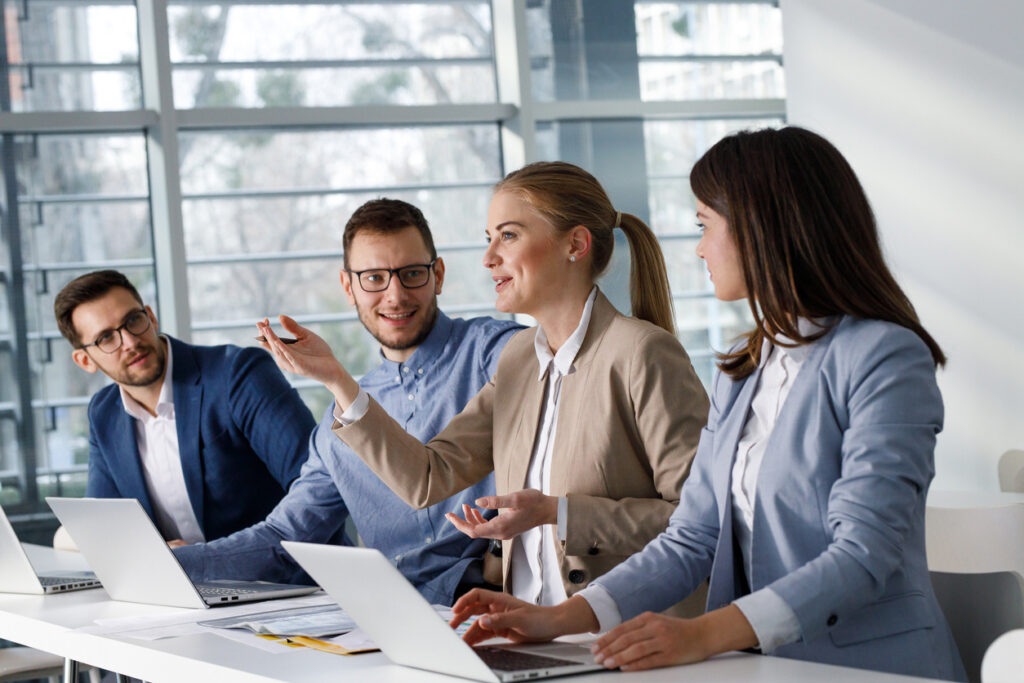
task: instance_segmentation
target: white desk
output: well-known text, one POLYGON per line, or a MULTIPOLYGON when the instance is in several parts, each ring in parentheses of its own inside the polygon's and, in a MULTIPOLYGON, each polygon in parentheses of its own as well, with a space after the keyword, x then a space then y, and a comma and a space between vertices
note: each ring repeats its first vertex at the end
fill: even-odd
MULTIPOLYGON (((97 618, 113 618, 158 613, 170 614, 182 610, 111 601, 102 589, 45 596, 31 596, 0 593, 0 637, 154 683, 189 680, 226 682, 297 682, 310 683, 348 681, 420 683, 461 680, 391 664, 381 653, 346 657, 304 649, 286 649, 277 655, 222 638, 214 633, 152 641, 138 641, 77 632, 73 629, 92 624, 97 618)), ((597 673, 563 679, 572 683, 609 683, 613 681, 650 683, 755 681, 769 683, 792 683, 828 681, 832 683, 905 683, 928 680, 740 653, 730 653, 697 665, 639 673, 597 673)), ((37 568, 81 567, 82 561, 76 555, 27 546, 37 568)))

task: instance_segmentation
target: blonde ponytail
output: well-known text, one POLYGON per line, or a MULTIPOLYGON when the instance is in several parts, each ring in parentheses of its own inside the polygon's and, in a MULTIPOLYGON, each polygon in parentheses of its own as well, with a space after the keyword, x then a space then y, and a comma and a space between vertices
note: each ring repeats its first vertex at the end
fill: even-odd
POLYGON ((626 236, 631 250, 630 279, 630 296, 633 315, 661 327, 674 335, 675 329, 669 281, 662 251, 656 237, 649 227, 640 219, 628 213, 622 213, 619 226, 626 236))

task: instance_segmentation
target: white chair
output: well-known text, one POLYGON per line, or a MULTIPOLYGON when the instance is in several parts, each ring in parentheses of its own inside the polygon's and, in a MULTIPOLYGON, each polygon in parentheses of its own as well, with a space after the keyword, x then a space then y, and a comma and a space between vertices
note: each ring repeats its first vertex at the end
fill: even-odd
POLYGON ((1000 487, 1001 491, 1008 492, 1024 492, 1024 450, 1007 450, 1000 458, 998 464, 998 471, 1000 487))
POLYGON ((1005 633, 995 640, 985 653, 981 668, 981 683, 1016 683, 1021 680, 1024 669, 1024 629, 1018 629, 1005 633))
POLYGON ((926 530, 928 563, 937 598, 950 625, 970 681, 981 681, 981 665, 986 649, 997 637, 1010 630, 1024 627, 1024 504, 1005 504, 986 507, 944 507, 928 506, 926 510, 926 530))
POLYGON ((64 661, 62 657, 30 648, 17 646, 0 649, 0 683, 5 683, 9 681, 20 681, 43 678, 47 678, 52 683, 57 683, 64 672, 64 661))

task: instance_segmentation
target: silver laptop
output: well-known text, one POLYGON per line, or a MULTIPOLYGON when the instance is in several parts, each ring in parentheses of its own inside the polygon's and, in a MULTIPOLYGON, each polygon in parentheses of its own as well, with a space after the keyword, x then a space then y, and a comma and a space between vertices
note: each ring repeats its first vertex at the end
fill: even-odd
POLYGON ((545 678, 605 669, 595 663, 588 647, 580 644, 558 643, 469 647, 391 563, 378 550, 283 541, 282 545, 372 639, 394 663, 480 681, 499 682, 545 678))
POLYGON ((47 502, 98 576, 112 599, 139 603, 198 608, 303 595, 315 592, 317 587, 287 585, 263 582, 219 581, 195 584, 189 578, 137 499, 117 499, 63 498, 47 497, 47 502))
POLYGON ((100 587, 100 582, 92 571, 49 571, 42 573, 37 573, 31 563, 5 513, 0 507, 0 591, 5 592, 37 594, 47 594, 100 587))

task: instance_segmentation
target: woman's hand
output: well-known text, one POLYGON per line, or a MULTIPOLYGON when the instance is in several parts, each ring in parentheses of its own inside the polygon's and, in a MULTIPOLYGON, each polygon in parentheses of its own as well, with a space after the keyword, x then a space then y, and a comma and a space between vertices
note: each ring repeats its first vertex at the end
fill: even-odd
POLYGON ((507 594, 479 589, 473 589, 460 598, 453 607, 454 616, 450 623, 453 629, 473 615, 481 615, 462 637, 470 645, 495 637, 503 637, 515 642, 536 642, 547 641, 562 635, 598 629, 597 620, 589 606, 583 598, 574 597, 556 606, 547 607, 534 605, 507 594))
POLYGON ((453 513, 447 513, 446 518, 461 532, 472 538, 485 538, 507 540, 514 538, 527 530, 543 524, 557 524, 558 497, 546 495, 535 489, 527 489, 503 496, 493 496, 481 497, 474 502, 482 509, 500 509, 499 515, 490 520, 485 519, 479 511, 465 504, 463 506, 464 519, 453 513))
POLYGON ((322 382, 334 395, 342 411, 347 409, 358 395, 359 388, 348 372, 334 356, 328 344, 316 334, 300 325, 288 316, 282 315, 278 317, 284 329, 297 340, 291 344, 284 344, 271 328, 267 319, 257 323, 257 328, 266 341, 259 342, 260 346, 269 351, 273 356, 277 364, 282 370, 322 382))
POLYGON ((626 671, 632 671, 697 662, 719 653, 756 646, 757 637, 741 611, 734 604, 693 619, 683 619, 647 612, 621 624, 599 639, 592 648, 596 662, 610 669, 619 668, 626 671))

